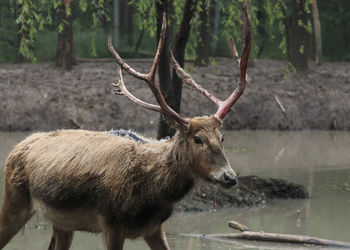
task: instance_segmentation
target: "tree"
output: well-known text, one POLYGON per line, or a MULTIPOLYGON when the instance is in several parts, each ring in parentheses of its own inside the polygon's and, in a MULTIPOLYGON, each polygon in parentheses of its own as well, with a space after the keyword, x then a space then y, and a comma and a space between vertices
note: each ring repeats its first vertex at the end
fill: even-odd
POLYGON ((312 28, 310 20, 310 11, 309 6, 310 2, 307 0, 292 0, 291 12, 292 10, 291 16, 285 15, 286 20, 285 24, 287 41, 288 55, 288 60, 297 72, 302 72, 308 70, 308 65, 307 61, 308 57, 307 53, 308 51, 308 42, 312 28))
MULTIPOLYGON (((10 2, 2 1, 0 3, 0 44, 1 50, 0 54, 2 60, 10 60, 12 53, 13 55, 15 50, 17 53, 19 46, 19 40, 20 34, 17 32, 19 28, 15 21, 17 16, 18 8, 11 8, 10 2), (13 11, 9 11, 10 8, 13 11)), ((16 56, 16 61, 19 61, 20 57, 16 56)))
POLYGON ((58 14, 59 18, 60 28, 58 35, 58 41, 56 57, 56 65, 68 70, 72 69, 72 66, 76 64, 76 61, 74 49, 73 26, 73 15, 72 11, 71 0, 63 0, 58 7, 58 14))
MULTIPOLYGON (((33 62, 37 59, 36 58, 33 52, 38 31, 42 31, 47 24, 53 24, 56 19, 54 13, 58 13, 58 21, 57 25, 58 35, 58 44, 56 56, 56 64, 69 70, 76 61, 74 55, 73 22, 73 11, 72 0, 58 0, 54 1, 44 0, 39 1, 27 0, 14 0, 10 2, 15 5, 13 8, 18 10, 17 21, 18 33, 20 38, 19 45, 19 54, 24 56, 27 59, 33 62)), ((91 52, 94 56, 96 54, 95 45, 96 28, 103 18, 100 18, 105 15, 108 21, 109 20, 104 7, 104 0, 95 0, 91 1, 81 0, 77 4, 82 12, 86 12, 89 7, 91 10, 91 18, 92 22, 91 27, 91 52)))
POLYGON ((119 0, 114 0, 113 3, 113 44, 115 48, 118 48, 120 45, 120 4, 119 0))
MULTIPOLYGON (((166 35, 164 44, 164 48, 160 57, 158 69, 159 85, 161 91, 166 101, 170 107, 174 109, 174 90, 172 84, 171 86, 170 65, 169 42, 169 38, 171 31, 171 26, 167 25, 166 35)), ((163 11, 169 18, 169 6, 167 0, 155 0, 157 21, 157 45, 159 41, 162 23, 163 11)), ((174 134, 174 130, 172 130, 162 116, 161 117, 158 129, 158 139, 174 134)))
POLYGON ((317 65, 323 64, 322 63, 322 45, 321 28, 319 16, 319 13, 317 5, 317 0, 312 0, 312 13, 314 25, 315 41, 316 48, 315 59, 317 65))
POLYGON ((214 53, 217 47, 217 43, 219 35, 220 16, 220 5, 217 0, 215 4, 214 20, 214 24, 213 33, 214 39, 212 41, 212 45, 214 53))
MULTIPOLYGON (((163 52, 160 61, 158 71, 160 88, 166 101, 172 109, 173 108, 178 114, 180 111, 181 100, 182 94, 182 80, 177 75, 174 69, 171 75, 170 66, 169 39, 172 29, 168 28, 163 52)), ((186 0, 184 7, 181 21, 178 32, 176 34, 174 48, 174 56, 182 68, 184 65, 184 57, 186 45, 188 40, 191 28, 191 21, 194 15, 195 9, 197 2, 196 0, 186 0)), ((161 19, 163 12, 169 13, 169 6, 167 0, 164 0, 159 2, 156 0, 157 20, 157 31, 158 37, 157 42, 159 39, 160 30, 162 19, 161 19)), ((158 138, 163 138, 174 134, 175 130, 171 129, 165 120, 161 117, 158 129, 158 138)))
POLYGON ((199 3, 199 22, 198 27, 199 25, 198 37, 197 52, 197 56, 195 64, 198 66, 207 66, 209 62, 210 50, 210 27, 209 16, 210 2, 206 0, 200 0, 199 3))

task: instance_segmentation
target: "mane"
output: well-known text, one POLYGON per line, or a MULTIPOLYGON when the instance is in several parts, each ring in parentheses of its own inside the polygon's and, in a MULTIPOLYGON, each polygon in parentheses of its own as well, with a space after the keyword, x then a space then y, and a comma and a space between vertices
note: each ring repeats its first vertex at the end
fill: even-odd
POLYGON ((138 142, 142 144, 146 144, 152 142, 152 143, 157 142, 162 142, 167 141, 171 138, 169 137, 167 137, 163 139, 159 140, 148 138, 133 131, 129 130, 121 129, 117 129, 119 130, 113 130, 108 132, 108 135, 113 136, 118 136, 130 139, 131 140, 138 142))
POLYGON ((149 140, 138 134, 132 131, 123 129, 118 129, 120 130, 116 130, 110 131, 109 130, 108 135, 113 136, 118 136, 127 138, 140 143, 143 144, 149 143, 149 140))

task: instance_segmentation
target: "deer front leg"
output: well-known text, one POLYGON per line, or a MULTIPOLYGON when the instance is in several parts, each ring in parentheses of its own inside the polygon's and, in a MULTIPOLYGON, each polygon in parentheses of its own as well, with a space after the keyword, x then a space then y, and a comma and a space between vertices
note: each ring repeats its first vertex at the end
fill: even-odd
POLYGON ((120 230, 115 230, 117 229, 111 228, 106 226, 104 230, 103 229, 103 234, 105 242, 106 248, 108 250, 122 250, 124 245, 125 237, 122 236, 120 230))
POLYGON ((159 230, 156 231, 151 235, 147 237, 144 237, 145 240, 149 247, 153 250, 170 250, 166 237, 165 232, 162 225, 157 229, 159 230))
POLYGON ((50 244, 48 250, 68 250, 70 247, 72 242, 73 236, 73 232, 71 231, 67 231, 59 229, 55 227, 53 227, 53 232, 50 244))

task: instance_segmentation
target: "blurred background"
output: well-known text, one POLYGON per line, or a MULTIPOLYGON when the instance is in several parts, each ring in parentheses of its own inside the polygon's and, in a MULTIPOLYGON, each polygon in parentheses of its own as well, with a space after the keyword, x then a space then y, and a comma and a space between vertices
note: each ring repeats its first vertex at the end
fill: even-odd
MULTIPOLYGON (((185 60, 196 60, 198 64, 209 64, 211 57, 230 55, 227 44, 227 40, 230 34, 239 40, 242 21, 240 0, 229 1, 221 0, 214 1, 202 0, 185 1, 185 0, 166 1, 134 0, 130 1, 124 0, 75 0, 34 1, 12 0, 8 1, 2 0, 0 4, 0 62, 47 61, 55 61, 63 48, 59 46, 59 41, 64 39, 74 51, 72 56, 78 58, 109 57, 106 42, 108 35, 113 35, 113 39, 118 49, 124 57, 152 57, 156 46, 157 26, 157 15, 163 11, 163 5, 169 17, 169 26, 170 40, 174 46, 176 42, 176 35, 182 35, 181 32, 190 32, 185 51, 185 60), (188 30, 181 30, 181 22, 188 22, 188 30)), ((248 3, 253 24, 254 38, 254 58, 266 58, 291 59, 291 54, 299 54, 310 59, 315 59, 315 52, 320 49, 320 60, 329 61, 339 61, 350 60, 350 47, 349 43, 350 35, 350 2, 346 0, 268 0, 264 1, 250 0, 248 3), (321 44, 323 48, 315 48, 321 44)))

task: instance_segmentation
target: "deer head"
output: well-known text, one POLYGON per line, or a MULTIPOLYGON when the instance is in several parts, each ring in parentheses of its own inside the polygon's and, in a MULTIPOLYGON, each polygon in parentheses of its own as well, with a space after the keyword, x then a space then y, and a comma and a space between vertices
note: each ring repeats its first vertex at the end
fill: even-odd
POLYGON ((191 118, 183 118, 170 107, 166 102, 156 82, 156 71, 159 61, 160 55, 164 46, 166 23, 166 18, 164 13, 160 38, 157 51, 155 56, 149 73, 145 74, 139 73, 122 60, 122 59, 113 47, 111 39, 109 39, 108 46, 116 61, 120 65, 119 74, 119 82, 113 85, 116 94, 125 96, 133 102, 145 108, 161 113, 168 122, 178 130, 176 136, 186 150, 185 154, 187 155, 194 172, 204 179, 217 183, 227 188, 237 184, 237 175, 233 170, 224 152, 223 139, 220 129, 224 118, 234 104, 242 94, 245 88, 247 81, 246 71, 252 43, 252 35, 250 18, 245 4, 243 7, 245 19, 245 31, 244 46, 242 54, 242 59, 239 58, 233 38, 230 39, 233 55, 240 68, 240 81, 238 86, 226 100, 222 101, 218 99, 208 91, 194 81, 191 76, 184 71, 179 65, 171 52, 172 63, 178 75, 184 82, 207 98, 218 107, 217 112, 211 116, 207 116, 191 118), (143 101, 137 98, 128 91, 124 83, 122 73, 122 69, 131 75, 146 82, 156 98, 158 105, 151 104, 143 101))

